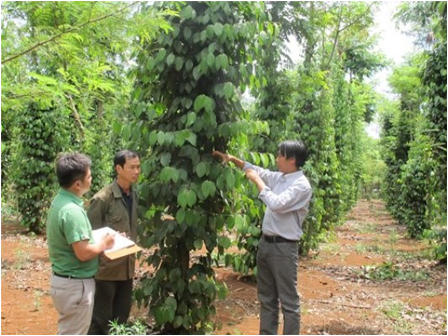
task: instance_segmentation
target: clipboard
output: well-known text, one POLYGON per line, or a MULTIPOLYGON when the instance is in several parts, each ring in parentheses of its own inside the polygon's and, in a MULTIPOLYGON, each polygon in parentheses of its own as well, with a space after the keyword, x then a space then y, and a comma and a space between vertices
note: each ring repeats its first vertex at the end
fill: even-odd
POLYGON ((142 250, 136 243, 129 239, 123 236, 116 231, 108 227, 104 227, 93 231, 92 230, 93 238, 97 243, 106 234, 114 235, 115 239, 115 242, 113 247, 106 250, 103 253, 108 259, 113 260, 120 258, 124 256, 132 254, 142 250))
POLYGON ((133 254, 137 252, 142 250, 142 248, 137 245, 133 245, 133 246, 128 247, 120 249, 120 250, 113 251, 111 252, 105 251, 104 254, 108 259, 113 260, 120 258, 127 255, 133 254))

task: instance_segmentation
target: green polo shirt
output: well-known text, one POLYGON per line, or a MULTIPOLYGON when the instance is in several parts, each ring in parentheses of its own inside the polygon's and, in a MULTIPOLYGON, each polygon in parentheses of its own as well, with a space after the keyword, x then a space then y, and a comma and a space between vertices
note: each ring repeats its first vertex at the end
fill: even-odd
POLYGON ((87 261, 82 262, 76 256, 72 244, 79 241, 85 240, 89 240, 89 243, 93 243, 91 224, 83 207, 83 200, 71 192, 61 188, 52 203, 48 214, 47 227, 47 240, 49 251, 49 255, 53 271, 58 274, 82 278, 92 277, 97 273, 99 262, 97 257, 87 261))

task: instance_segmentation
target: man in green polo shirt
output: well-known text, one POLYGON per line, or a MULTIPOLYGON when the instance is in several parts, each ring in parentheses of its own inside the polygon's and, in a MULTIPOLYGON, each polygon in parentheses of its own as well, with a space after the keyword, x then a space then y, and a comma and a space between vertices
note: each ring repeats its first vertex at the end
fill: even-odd
POLYGON ((100 242, 94 242, 92 236, 92 228, 83 207, 82 195, 90 189, 92 179, 90 170, 91 162, 87 156, 77 153, 60 155, 56 163, 56 172, 60 188, 50 207, 47 223, 47 240, 53 273, 51 280, 51 293, 55 307, 59 314, 58 325, 58 335, 78 335, 87 334, 92 315, 95 286, 94 277, 98 270, 98 255, 108 248, 112 247, 114 243, 114 236, 104 236, 100 242))

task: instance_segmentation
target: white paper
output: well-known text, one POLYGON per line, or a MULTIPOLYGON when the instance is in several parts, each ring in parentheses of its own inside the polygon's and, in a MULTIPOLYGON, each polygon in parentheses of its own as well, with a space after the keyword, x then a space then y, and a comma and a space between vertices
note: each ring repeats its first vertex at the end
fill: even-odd
POLYGON ((114 236, 115 240, 113 247, 105 250, 105 251, 109 252, 113 252, 127 247, 135 245, 135 242, 123 236, 119 233, 116 231, 108 227, 105 227, 95 230, 92 231, 93 235, 93 239, 94 239, 96 243, 99 242, 104 235, 109 234, 114 236))

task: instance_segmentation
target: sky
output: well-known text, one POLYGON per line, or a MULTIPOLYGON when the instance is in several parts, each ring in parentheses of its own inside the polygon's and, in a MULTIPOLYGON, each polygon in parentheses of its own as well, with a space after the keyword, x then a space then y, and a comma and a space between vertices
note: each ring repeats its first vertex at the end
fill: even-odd
MULTIPOLYGON (((396 64, 401 64, 404 60, 406 55, 412 53, 414 50, 413 40, 408 36, 401 33, 396 29, 392 17, 398 4, 401 2, 397 1, 383 1, 381 5, 380 9, 376 16, 376 24, 373 30, 374 32, 379 33, 379 37, 380 37, 377 49, 387 56, 387 58, 391 60, 396 64)), ((391 69, 389 68, 382 71, 372 78, 380 82, 376 89, 381 93, 390 94, 390 89, 387 83, 387 76, 391 74, 391 69)))
MULTIPOLYGON (((379 38, 377 50, 381 52, 390 60, 397 64, 401 64, 404 60, 406 55, 414 51, 413 43, 411 38, 399 32, 396 28, 393 19, 393 15, 397 6, 402 2, 400 1, 381 1, 379 10, 376 14, 375 22, 376 22, 372 32, 379 34, 379 38)), ((387 81, 388 76, 392 73, 390 67, 380 71, 369 80, 375 84, 375 91, 391 97, 392 93, 387 81)), ((299 61, 300 53, 298 43, 292 39, 288 45, 291 51, 291 57, 294 62, 299 61)), ((367 134, 375 138, 379 138, 380 127, 378 123, 374 121, 366 127, 367 134)))
MULTIPOLYGON (((405 56, 413 52, 414 48, 413 40, 408 36, 403 34, 398 30, 396 28, 393 19, 393 15, 400 1, 383 1, 379 10, 376 16, 376 24, 373 31, 379 33, 379 42, 377 48, 380 51, 396 65, 404 63, 405 56)), ((391 74, 391 68, 389 67, 377 73, 371 80, 376 83, 375 88, 376 91, 387 96, 392 97, 393 95, 387 79, 391 74)), ((376 120, 366 126, 366 131, 368 135, 374 138, 380 138, 380 126, 376 120)))

